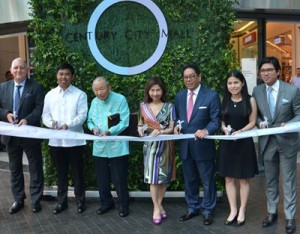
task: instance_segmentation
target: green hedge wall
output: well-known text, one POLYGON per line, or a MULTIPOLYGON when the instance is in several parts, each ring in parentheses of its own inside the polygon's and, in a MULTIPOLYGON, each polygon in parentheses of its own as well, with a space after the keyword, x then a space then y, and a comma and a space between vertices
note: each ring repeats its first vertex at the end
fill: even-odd
MULTIPOLYGON (((109 79, 113 90, 126 96, 132 113, 137 111, 139 103, 143 97, 145 81, 152 76, 161 76, 168 85, 168 98, 172 103, 175 94, 184 87, 180 69, 187 63, 192 62, 199 64, 202 72, 202 82, 207 86, 216 90, 221 94, 225 76, 230 69, 238 66, 235 55, 229 42, 235 17, 232 7, 236 0, 177 0, 157 0, 153 1, 162 11, 167 21, 169 33, 167 47, 162 57, 157 64, 147 71, 141 74, 130 76, 123 76, 112 73, 106 70, 97 63, 89 50, 86 38, 87 26, 90 17, 93 11, 102 1, 90 0, 30 0, 33 18, 30 23, 30 30, 29 35, 35 46, 31 63, 34 67, 34 78, 40 82, 47 91, 57 85, 55 73, 58 65, 64 62, 72 63, 76 70, 76 76, 74 84, 86 92, 90 102, 93 97, 91 86, 93 79, 100 75, 109 79)), ((158 42, 158 26, 154 17, 150 11, 140 4, 131 2, 123 2, 114 5, 104 12, 97 24, 97 43, 103 55, 110 61, 121 66, 133 66, 144 62, 154 51, 158 42)), ((148 186, 143 183, 143 166, 142 143, 131 143, 129 186, 131 190, 147 190, 148 186)), ((45 181, 48 186, 56 183, 56 175, 52 160, 49 154, 46 141, 43 147, 43 153, 45 160, 45 181)), ((95 188, 95 179, 91 151, 91 141, 86 148, 85 158, 86 168, 86 183, 88 188, 95 188)), ((169 190, 183 190, 184 187, 180 160, 176 149, 177 175, 177 180, 169 186, 169 190)), ((222 179, 218 179, 218 187, 222 188, 222 179)), ((73 181, 70 177, 70 186, 73 181)))

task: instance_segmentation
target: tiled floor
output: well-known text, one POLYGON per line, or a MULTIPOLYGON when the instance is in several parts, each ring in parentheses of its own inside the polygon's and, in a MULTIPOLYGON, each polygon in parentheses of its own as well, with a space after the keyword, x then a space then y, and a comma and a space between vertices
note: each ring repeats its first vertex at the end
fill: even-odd
MULTIPOLYGON (((266 199, 264 189, 264 175, 259 175, 251 181, 251 189, 247 211, 247 217, 245 225, 241 227, 227 226, 223 224, 228 214, 228 205, 226 195, 218 200, 216 212, 215 211, 214 223, 210 226, 203 225, 201 215, 185 222, 180 222, 179 217, 186 212, 186 204, 184 198, 166 198, 164 206, 169 215, 168 219, 158 226, 152 224, 151 220, 152 214, 152 203, 150 198, 132 198, 130 206, 130 215, 125 218, 119 218, 117 208, 104 215, 98 216, 96 213, 99 203, 97 198, 87 198, 87 210, 82 214, 76 213, 76 206, 74 198, 69 198, 69 208, 61 214, 55 215, 51 212, 55 205, 55 200, 44 200, 41 202, 42 206, 42 212, 35 214, 32 213, 30 207, 30 198, 26 199, 24 209, 14 215, 9 214, 8 210, 13 202, 10 186, 10 175, 8 169, 7 162, 0 162, 0 233, 82 233, 182 233, 248 233, 267 233, 278 234, 285 233, 285 220, 282 205, 282 198, 279 209, 279 217, 278 221, 274 226, 267 228, 261 228, 261 222, 266 214, 266 199)), ((298 201, 297 222, 298 224, 297 229, 300 234, 299 205, 298 201)), ((28 195, 28 173, 26 173, 26 187, 28 195)), ((300 174, 298 169, 298 179, 300 182, 300 174)), ((298 192, 300 186, 298 181, 298 192)), ((5 157, 3 153, 1 157, 5 157)), ((297 168, 300 169, 300 164, 297 168)))

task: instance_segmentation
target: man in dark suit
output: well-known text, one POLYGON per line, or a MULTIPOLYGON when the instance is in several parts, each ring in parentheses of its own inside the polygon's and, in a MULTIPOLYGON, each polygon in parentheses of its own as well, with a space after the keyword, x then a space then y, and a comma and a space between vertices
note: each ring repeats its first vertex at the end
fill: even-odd
MULTIPOLYGON (((188 213, 180 217, 180 221, 185 221, 199 214, 200 209, 202 210, 203 220, 205 225, 210 225, 213 221, 213 212, 216 205, 215 165, 215 145, 213 140, 203 139, 208 135, 214 134, 220 127, 220 102, 218 94, 216 92, 206 88, 201 85, 201 77, 199 68, 195 65, 191 64, 185 66, 182 71, 184 81, 186 88, 176 95, 175 100, 176 121, 183 121, 181 132, 185 134, 188 133, 195 133, 195 139, 185 140, 180 140, 180 156, 182 161, 185 184, 185 196, 188 206, 188 213), (200 181, 202 181, 204 196, 202 201, 199 196, 199 191, 200 181)), ((175 135, 179 133, 179 126, 176 126, 174 130, 175 135)))
MULTIPOLYGON (((262 222, 263 227, 271 226, 277 219, 277 211, 279 200, 279 175, 281 172, 282 180, 284 199, 284 210, 286 218, 286 233, 294 233, 296 229, 295 220, 297 193, 296 175, 297 161, 297 155, 300 145, 298 133, 286 133, 288 134, 267 135, 259 138, 259 144, 260 152, 264 159, 265 172, 268 216, 262 222)), ((260 128, 268 128, 284 126, 287 123, 300 121, 300 91, 295 87, 278 79, 280 72, 280 67, 278 59, 274 57, 267 57, 261 60, 259 67, 259 72, 264 83, 254 88, 253 94, 258 106, 258 111, 257 126, 260 128)))
MULTIPOLYGON (((6 121, 19 126, 23 125, 40 126, 40 121, 43 108, 44 98, 44 91, 41 85, 34 81, 27 78, 28 68, 25 61, 19 58, 12 61, 11 70, 14 79, 0 85, 0 117, 2 121, 6 121)), ((4 140, 7 146, 11 176, 11 181, 12 191, 15 202, 9 210, 11 214, 18 212, 24 205, 24 200, 26 197, 24 189, 24 180, 22 160, 23 156, 23 151, 25 151, 29 162, 30 182, 30 192, 32 203, 32 211, 35 213, 41 211, 40 199, 43 192, 43 172, 41 148, 41 140, 28 138, 14 137, 4 137, 4 140)))

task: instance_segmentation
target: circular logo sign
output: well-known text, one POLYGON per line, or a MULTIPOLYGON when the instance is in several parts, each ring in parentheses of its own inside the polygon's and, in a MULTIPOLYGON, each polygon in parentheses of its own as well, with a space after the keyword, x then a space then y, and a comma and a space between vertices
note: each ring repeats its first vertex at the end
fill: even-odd
POLYGON ((149 0, 145 1, 141 0, 112 0, 108 1, 102 1, 93 12, 89 21, 87 31, 89 35, 87 39, 90 50, 92 54, 99 64, 108 70, 114 73, 122 75, 133 75, 141 73, 149 69, 156 64, 161 57, 165 49, 167 44, 167 40, 168 30, 166 21, 163 14, 156 4, 149 0), (130 67, 119 66, 112 63, 105 58, 100 51, 97 45, 96 40, 96 26, 99 19, 106 9, 115 4, 120 2, 133 2, 141 4, 150 10, 155 17, 158 23, 159 27, 159 41, 156 49, 150 58, 149 58, 144 62, 138 65, 130 67))

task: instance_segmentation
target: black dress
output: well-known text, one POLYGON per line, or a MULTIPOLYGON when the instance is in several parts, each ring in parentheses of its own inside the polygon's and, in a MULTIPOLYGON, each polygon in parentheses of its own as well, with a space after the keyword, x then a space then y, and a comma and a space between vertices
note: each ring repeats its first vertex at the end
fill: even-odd
MULTIPOLYGON (((226 177, 230 177, 240 179, 245 179, 254 177, 258 172, 256 153, 254 145, 253 138, 248 138, 236 140, 220 140, 219 157, 219 169, 220 175, 226 177)), ((242 101, 233 103, 230 99, 230 104, 228 107, 228 113, 225 119, 225 126, 231 125, 234 132, 241 129, 249 123, 249 116, 243 116, 243 108, 242 101)))

